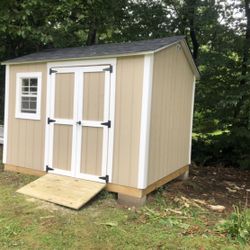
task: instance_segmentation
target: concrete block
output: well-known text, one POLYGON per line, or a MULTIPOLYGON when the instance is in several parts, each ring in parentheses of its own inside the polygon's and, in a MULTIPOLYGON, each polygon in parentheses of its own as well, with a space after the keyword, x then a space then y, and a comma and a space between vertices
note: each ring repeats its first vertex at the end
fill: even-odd
POLYGON ((179 180, 183 181, 188 180, 189 176, 189 170, 188 170, 182 174, 178 177, 176 178, 179 180))
POLYGON ((146 202, 146 196, 139 198, 126 195, 118 193, 118 203, 122 205, 132 206, 136 207, 140 207, 144 205, 146 202))

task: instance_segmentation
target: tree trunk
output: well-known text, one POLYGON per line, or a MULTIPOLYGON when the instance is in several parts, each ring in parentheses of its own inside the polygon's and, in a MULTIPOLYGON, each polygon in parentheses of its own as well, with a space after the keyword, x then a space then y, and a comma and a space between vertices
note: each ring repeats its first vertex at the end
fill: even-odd
POLYGON ((97 29, 94 27, 90 27, 88 33, 87 42, 86 40, 86 45, 93 45, 97 43, 97 29))
MULTIPOLYGON (((245 38, 243 47, 242 58, 241 74, 240 87, 245 85, 247 82, 247 77, 249 73, 249 65, 250 41, 250 0, 245 0, 245 13, 247 20, 245 38)), ((239 121, 239 118, 242 106, 243 106, 247 98, 248 100, 248 95, 243 95, 240 99, 235 108, 234 116, 236 124, 237 123, 243 123, 239 121)))
POLYGON ((192 43, 193 49, 193 57, 195 61, 197 61, 200 44, 199 44, 196 33, 195 21, 196 9, 196 0, 189 0, 187 1, 188 15, 189 25, 190 31, 190 35, 192 43))

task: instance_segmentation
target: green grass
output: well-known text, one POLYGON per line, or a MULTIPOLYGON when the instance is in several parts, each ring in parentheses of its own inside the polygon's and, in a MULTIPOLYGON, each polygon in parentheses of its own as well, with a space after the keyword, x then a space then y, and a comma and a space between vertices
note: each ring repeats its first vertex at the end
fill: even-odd
POLYGON ((36 178, 12 173, 0 172, 0 249, 59 249, 161 249, 250 249, 248 246, 241 245, 235 240, 230 239, 216 231, 216 226, 222 215, 204 209, 192 207, 187 207, 163 197, 160 191, 155 193, 146 206, 138 210, 122 207, 117 205, 114 195, 104 192, 100 194, 91 202, 79 211, 75 211, 51 204, 26 197, 15 192, 18 188, 35 179, 36 178))

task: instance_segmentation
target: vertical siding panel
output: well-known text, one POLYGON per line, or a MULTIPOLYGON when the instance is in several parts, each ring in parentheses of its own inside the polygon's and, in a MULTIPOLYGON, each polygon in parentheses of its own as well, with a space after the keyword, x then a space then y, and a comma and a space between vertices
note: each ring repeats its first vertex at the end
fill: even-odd
POLYGON ((135 187, 137 187, 138 173, 139 150, 140 136, 140 121, 141 113, 142 91, 143 78, 144 56, 139 56, 135 57, 118 58, 117 62, 116 83, 116 102, 115 123, 114 148, 113 171, 113 177, 112 182, 117 184, 135 187))
POLYGON ((10 84, 9 101, 8 134, 7 157, 7 164, 20 166, 23 167, 27 167, 39 170, 43 170, 44 158, 45 129, 46 115, 46 89, 47 69, 46 64, 28 64, 24 65, 10 65, 10 84), (16 73, 20 72, 42 72, 42 84, 41 107, 41 120, 37 121, 32 120, 18 119, 15 118, 16 92, 16 73))
POLYGON ((176 46, 172 46, 155 54, 152 96, 151 121, 150 134, 149 157, 149 165, 148 184, 158 180, 185 165, 188 164, 188 154, 191 110, 192 94, 193 74, 182 50, 178 50, 176 46))

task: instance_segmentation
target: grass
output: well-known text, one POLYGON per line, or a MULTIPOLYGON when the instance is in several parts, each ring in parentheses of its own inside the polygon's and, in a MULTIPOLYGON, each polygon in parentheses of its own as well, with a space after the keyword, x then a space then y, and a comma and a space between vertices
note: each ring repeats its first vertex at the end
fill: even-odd
MULTIPOLYGON (((181 199, 171 199, 165 196, 166 189, 162 188, 149 197, 147 205, 140 209, 124 207, 117 205, 115 196, 105 191, 101 193, 92 201, 79 211, 75 211, 52 204, 27 197, 16 193, 17 189, 37 178, 16 173, 0 172, 0 250, 11 249, 51 249, 55 250, 72 249, 186 249, 184 250, 193 249, 250 249, 250 245, 242 244, 236 239, 231 238, 217 230, 219 221, 223 219, 224 215, 217 213, 201 207, 197 207, 181 202, 181 199)), ((183 195, 176 193, 176 197, 183 195)))
POLYGON ((100 194, 91 202, 78 212, 48 203, 29 198, 16 193, 15 190, 36 178, 34 177, 12 173, 0 172, 0 245, 1 250, 8 249, 59 249, 161 249, 223 249, 227 250, 232 249, 250 249, 247 245, 241 245, 238 241, 227 238, 226 236, 216 231, 216 225, 223 215, 202 208, 186 206, 172 200, 168 200, 162 195, 161 191, 156 192, 151 198, 147 205, 140 209, 122 207, 117 205, 114 195, 104 192, 100 194))

